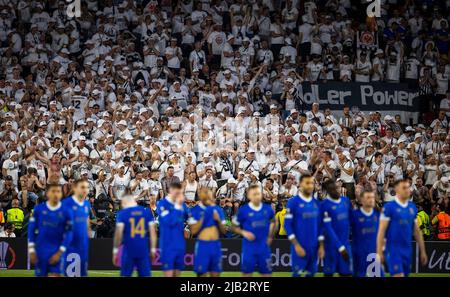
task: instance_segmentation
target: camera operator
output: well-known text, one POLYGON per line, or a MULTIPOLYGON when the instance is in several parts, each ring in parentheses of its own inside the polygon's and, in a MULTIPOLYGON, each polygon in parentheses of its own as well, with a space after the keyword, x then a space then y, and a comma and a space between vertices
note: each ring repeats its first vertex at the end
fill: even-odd
POLYGON ((116 219, 115 214, 113 211, 113 205, 110 200, 105 194, 101 194, 98 198, 94 203, 94 211, 97 217, 96 222, 96 238, 111 238, 113 235, 115 223, 116 219))

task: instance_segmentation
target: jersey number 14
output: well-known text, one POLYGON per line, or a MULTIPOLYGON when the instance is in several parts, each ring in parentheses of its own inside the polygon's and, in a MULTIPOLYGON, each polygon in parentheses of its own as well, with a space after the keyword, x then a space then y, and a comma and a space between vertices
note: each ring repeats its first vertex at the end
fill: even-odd
POLYGON ((130 218, 129 220, 131 228, 130 232, 131 238, 135 238, 137 234, 138 236, 139 234, 142 239, 145 235, 145 220, 144 218, 140 218, 136 224, 136 219, 134 218, 130 218))

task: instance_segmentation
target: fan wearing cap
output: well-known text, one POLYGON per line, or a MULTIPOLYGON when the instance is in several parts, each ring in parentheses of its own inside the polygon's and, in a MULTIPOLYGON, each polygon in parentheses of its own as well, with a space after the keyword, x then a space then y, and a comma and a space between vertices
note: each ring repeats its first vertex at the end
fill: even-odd
POLYGON ((206 152, 204 154, 203 152, 202 160, 196 167, 196 171, 199 178, 202 178, 206 173, 206 169, 212 169, 214 172, 215 168, 214 163, 211 157, 212 157, 210 153, 206 152))
POLYGON ((253 172, 259 172, 261 168, 258 162, 255 157, 256 152, 254 149, 250 148, 246 153, 246 154, 245 158, 240 161, 238 165, 238 167, 239 171, 243 171, 247 174, 251 174, 253 172))
POLYGON ((180 80, 175 80, 169 90, 169 94, 170 98, 171 101, 175 100, 178 106, 182 109, 186 109, 189 96, 187 87, 186 86, 181 84, 180 80))
POLYGON ((320 124, 326 123, 325 122, 325 117, 323 113, 319 110, 319 104, 317 103, 313 103, 311 109, 311 110, 306 112, 306 115, 309 121, 315 121, 320 124))
POLYGON ((284 41, 285 45, 281 47, 280 52, 280 57, 281 55, 284 59, 285 63, 294 64, 295 64, 297 56, 297 50, 296 48, 292 46, 292 42, 291 38, 287 37, 288 38, 284 38, 284 41))
POLYGON ((81 135, 77 138, 79 139, 73 139, 73 141, 77 141, 75 147, 74 145, 70 152, 70 157, 78 157, 80 153, 84 154, 85 156, 89 156, 89 151, 86 145, 86 137, 83 135, 81 135))
POLYGON ((426 144, 425 149, 426 151, 431 150, 432 150, 434 154, 439 154, 444 144, 440 139, 439 136, 439 132, 435 131, 436 132, 432 132, 432 134, 431 141, 430 141, 426 144))

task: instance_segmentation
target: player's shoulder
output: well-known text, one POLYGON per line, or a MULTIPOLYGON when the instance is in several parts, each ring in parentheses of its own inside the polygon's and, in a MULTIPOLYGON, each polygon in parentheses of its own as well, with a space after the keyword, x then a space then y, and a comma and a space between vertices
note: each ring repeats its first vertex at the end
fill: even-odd
POLYGON ((394 200, 386 202, 383 206, 383 210, 385 210, 395 208, 399 206, 397 202, 394 200))
POLYGON ((351 203, 349 197, 345 196, 341 196, 340 198, 343 203, 350 204, 351 206, 351 203))
POLYGON ((267 203, 263 203, 263 210, 267 212, 268 211, 270 213, 274 213, 274 211, 271 205, 267 203))
POLYGON ((417 208, 416 204, 412 201, 410 201, 412 200, 408 201, 407 207, 412 211, 415 213, 417 213, 417 208))
POLYGON ((84 200, 83 204, 84 203, 83 207, 84 206, 86 206, 90 208, 91 206, 91 204, 89 200, 88 199, 84 200))
POLYGON ((374 207, 373 212, 374 216, 379 217, 380 215, 380 210, 379 210, 375 208, 374 207))
POLYGON ((297 204, 300 198, 298 195, 295 195, 288 199, 287 204, 288 205, 294 205, 296 202, 297 204))
POLYGON ((360 208, 353 208, 351 212, 354 217, 357 217, 361 215, 362 213, 360 208))
POLYGON ((33 214, 37 214, 41 212, 46 208, 46 204, 45 203, 41 203, 39 204, 38 204, 34 207, 33 214))
POLYGON ((64 198, 61 201, 62 205, 65 207, 69 205, 72 205, 73 203, 73 201, 72 196, 68 196, 64 198))
POLYGON ((248 212, 248 211, 250 208, 247 202, 246 204, 242 205, 238 210, 239 212, 244 213, 248 212))
POLYGON ((167 207, 168 202, 166 198, 165 197, 161 199, 157 202, 157 206, 158 208, 165 207, 163 208, 167 207))

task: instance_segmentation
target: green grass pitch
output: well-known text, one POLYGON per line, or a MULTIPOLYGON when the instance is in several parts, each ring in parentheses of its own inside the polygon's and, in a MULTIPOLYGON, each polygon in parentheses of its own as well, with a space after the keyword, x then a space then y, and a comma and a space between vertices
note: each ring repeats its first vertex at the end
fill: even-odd
MULTIPOLYGON (((34 270, 0 270, 0 277, 34 277, 34 270)), ((119 277, 119 271, 115 270, 90 270, 88 274, 89 277, 119 277)), ((410 275, 413 277, 450 277, 450 273, 446 274, 434 274, 428 273, 416 274, 414 273, 410 275)), ((221 276, 228 277, 240 277, 242 273, 236 272, 224 272, 221 276)), ((276 272, 272 274, 275 277, 290 277, 292 273, 288 272, 276 272)), ((195 273, 191 271, 185 271, 181 273, 183 277, 196 277, 195 273)), ((152 271, 152 276, 159 277, 163 276, 162 271, 152 271)), ((320 277, 323 275, 319 273, 317 276, 320 277)), ((258 273, 253 275, 258 276, 258 273)))

